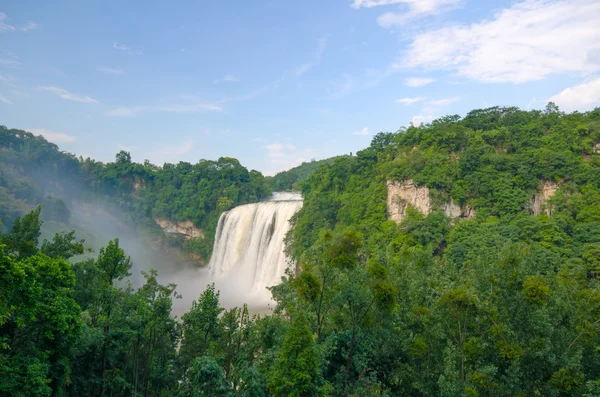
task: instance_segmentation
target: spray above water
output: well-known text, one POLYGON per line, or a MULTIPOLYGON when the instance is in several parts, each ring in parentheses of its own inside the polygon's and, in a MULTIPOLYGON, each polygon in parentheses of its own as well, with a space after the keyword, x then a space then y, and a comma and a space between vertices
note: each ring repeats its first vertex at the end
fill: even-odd
POLYGON ((272 301, 270 292, 267 287, 278 284, 290 264, 284 252, 284 238, 290 227, 289 219, 302 207, 302 196, 297 193, 275 193, 269 201, 239 206, 221 215, 218 223, 213 252, 208 268, 210 276, 221 290, 224 303, 232 303, 238 306, 245 303, 255 307, 266 306, 272 301))

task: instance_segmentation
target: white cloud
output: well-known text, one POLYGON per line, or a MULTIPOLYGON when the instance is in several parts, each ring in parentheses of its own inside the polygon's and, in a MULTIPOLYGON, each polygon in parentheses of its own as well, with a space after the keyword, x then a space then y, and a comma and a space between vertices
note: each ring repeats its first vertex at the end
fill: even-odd
POLYGON ((456 8, 462 4, 462 0, 354 0, 352 8, 370 8, 378 6, 397 5, 404 9, 399 12, 387 12, 378 17, 377 21, 379 25, 385 28, 390 28, 397 25, 402 25, 413 19, 420 18, 425 16, 438 14, 456 8))
POLYGON ((15 27, 7 24, 3 21, 8 17, 4 13, 0 12, 0 32, 10 31, 14 31, 15 29, 15 27))
POLYGON ((369 134, 369 131, 367 127, 365 127, 359 131, 351 133, 354 135, 356 135, 365 136, 369 134))
POLYGON ((88 96, 84 96, 73 94, 68 91, 58 87, 50 86, 44 86, 39 88, 39 89, 50 92, 58 96, 63 99, 77 102, 88 103, 98 103, 98 101, 88 96))
POLYGON ((113 44, 113 48, 118 50, 126 52, 131 55, 141 55, 143 51, 139 50, 134 50, 130 47, 128 45, 117 43, 119 42, 114 42, 113 44))
POLYGON ((600 62, 594 62, 593 54, 600 49, 600 30, 597 25, 600 18, 600 3, 596 0, 524 0, 496 13, 492 19, 469 25, 457 25, 445 28, 430 30, 416 36, 402 59, 396 66, 405 67, 454 70, 460 75, 479 81, 523 83, 528 81, 541 80, 553 73, 575 73, 588 74, 600 70, 600 62))
POLYGON ((432 78, 424 78, 415 77, 411 78, 406 78, 405 81, 405 85, 409 87, 421 87, 432 83, 436 80, 432 78))
POLYGON ((32 22, 28 22, 20 29, 24 32, 26 32, 37 29, 38 25, 36 23, 32 22))
POLYGON ((405 104, 403 105, 408 105, 416 103, 422 101, 426 99, 425 97, 408 97, 404 98, 398 99, 394 102, 405 104))
POLYGON ((114 68, 102 67, 98 67, 97 66, 96 71, 107 74, 119 75, 125 73, 123 70, 114 68))
POLYGON ((228 74, 223 77, 223 81, 232 82, 238 82, 239 80, 240 79, 230 74, 228 74))
POLYGON ((0 96, 0 102, 7 104, 12 104, 12 102, 5 97, 1 95, 0 96))
POLYGON ((77 139, 73 136, 62 133, 50 131, 45 129, 29 129, 29 131, 35 135, 41 135, 47 140, 54 143, 64 143, 73 142, 77 139))
POLYGON ((413 125, 418 126, 424 123, 430 122, 436 117, 431 114, 420 114, 412 117, 411 122, 413 125))
POLYGON ((460 100, 461 99, 460 95, 455 97, 447 98, 435 100, 432 100, 428 102, 430 105, 438 107, 442 107, 460 100))
POLYGON ((257 138, 253 138, 253 141, 259 142, 263 142, 264 140, 264 138, 262 137, 255 137, 257 138))
POLYGON ((600 77, 596 77, 581 84, 571 87, 565 89, 561 92, 549 98, 546 102, 553 102, 559 106, 564 111, 572 111, 576 110, 583 111, 588 110, 596 106, 600 106, 600 77))
POLYGON ((209 111, 222 111, 221 107, 216 105, 203 103, 197 104, 175 104, 148 106, 120 107, 107 112, 106 115, 113 116, 134 116, 141 113, 163 112, 172 113, 193 113, 209 111))

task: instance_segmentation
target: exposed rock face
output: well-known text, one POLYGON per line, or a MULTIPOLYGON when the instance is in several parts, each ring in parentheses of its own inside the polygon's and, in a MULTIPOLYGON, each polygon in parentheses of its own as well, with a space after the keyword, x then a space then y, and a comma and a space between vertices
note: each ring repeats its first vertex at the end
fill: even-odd
POLYGON ((454 219, 462 216, 462 210, 460 206, 454 203, 454 202, 451 198, 450 202, 445 203, 443 209, 444 214, 449 217, 454 219))
POLYGON ((453 219, 462 218, 471 219, 475 217, 475 212, 473 208, 467 205, 463 207, 457 205, 451 198, 450 201, 445 203, 443 207, 443 211, 445 215, 453 219))
POLYGON ((172 221, 167 219, 158 218, 154 220, 163 230, 166 234, 177 235, 181 235, 184 239, 201 238, 205 238, 204 232, 200 229, 196 228, 191 221, 179 222, 172 221))
MULTIPOLYGON (((429 189, 424 186, 420 187, 415 185, 413 180, 410 179, 403 182, 395 181, 387 181, 388 190, 387 203, 388 218, 398 223, 402 222, 406 215, 406 209, 409 205, 417 209, 425 215, 430 214, 433 210, 429 194, 429 189)), ((461 207, 452 200, 445 203, 442 208, 445 215, 453 219, 460 218, 474 218, 475 214, 474 209, 469 206, 461 207)))
POLYGON ((594 146, 595 152, 598 154, 600 154, 600 143, 596 143, 594 146))
POLYGON ((531 200, 531 204, 529 208, 530 212, 534 215, 538 215, 544 213, 548 215, 552 214, 552 208, 544 208, 547 201, 549 199, 554 195, 559 188, 558 184, 556 182, 548 181, 543 181, 540 185, 539 189, 533 196, 531 200))
POLYGON ((397 223, 401 223, 406 214, 406 208, 410 205, 421 211, 424 215, 428 215, 431 211, 431 203, 429 195, 429 189, 426 187, 419 187, 415 185, 413 181, 410 179, 403 182, 395 181, 388 181, 387 184, 388 189, 387 202, 388 215, 389 219, 393 220, 397 223))

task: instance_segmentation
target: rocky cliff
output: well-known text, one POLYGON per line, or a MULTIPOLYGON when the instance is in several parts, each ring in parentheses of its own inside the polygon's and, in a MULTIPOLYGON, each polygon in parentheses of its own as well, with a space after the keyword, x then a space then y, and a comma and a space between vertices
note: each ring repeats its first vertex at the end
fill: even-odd
MULTIPOLYGON (((417 186, 411 178, 402 182, 398 181, 387 181, 387 204, 388 218, 398 223, 402 222, 406 214, 406 210, 409 205, 418 210, 425 215, 430 214, 433 210, 432 203, 430 198, 429 189, 425 186, 417 186)), ((450 201, 445 203, 442 207, 443 212, 449 217, 453 219, 460 218, 472 218, 476 215, 472 207, 466 206, 462 207, 457 204, 451 199, 450 201)))
POLYGON ((179 222, 173 221, 166 219, 162 218, 158 218, 154 220, 162 229, 165 234, 182 236, 186 240, 194 238, 205 238, 204 232, 200 229, 195 227, 191 221, 179 222))
POLYGON ((530 214, 537 215, 544 213, 550 216, 552 213, 552 207, 547 205, 547 201, 554 195, 559 188, 559 186, 556 182, 548 181, 542 181, 538 190, 531 199, 531 203, 529 207, 530 214))

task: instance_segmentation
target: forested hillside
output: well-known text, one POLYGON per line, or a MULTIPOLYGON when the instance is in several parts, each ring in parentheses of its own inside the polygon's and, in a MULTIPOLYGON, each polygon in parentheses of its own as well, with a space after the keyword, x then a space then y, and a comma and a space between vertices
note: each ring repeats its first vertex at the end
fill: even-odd
POLYGON ((598 396, 600 390, 600 111, 565 114, 551 104, 543 111, 523 111, 516 108, 492 108, 472 111, 464 117, 450 116, 392 133, 379 133, 367 149, 323 165, 301 183, 305 204, 293 219, 286 247, 298 266, 272 291, 278 307, 272 315, 250 318, 247 308, 224 310, 219 303, 219 292, 210 284, 178 323, 170 313, 177 286, 159 284, 153 271, 145 275, 146 284, 136 290, 124 280, 131 270, 131 262, 117 241, 112 241, 94 258, 71 266, 66 260, 84 249, 74 236, 62 234, 39 245, 39 211, 14 221, 10 232, 0 237, 0 394, 30 396, 481 396, 598 396))
POLYGON ((298 166, 285 171, 280 172, 271 177, 266 177, 273 191, 279 191, 300 190, 300 183, 305 180, 317 169, 321 166, 327 164, 332 164, 337 159, 344 156, 337 156, 335 157, 329 158, 317 161, 313 160, 310 162, 304 162, 298 166))
POLYGON ((0 220, 8 229, 16 216, 21 215, 40 204, 44 207, 41 216, 46 220, 68 223, 72 206, 81 202, 102 205, 122 221, 152 236, 164 236, 156 221, 171 227, 175 232, 167 234, 166 240, 170 245, 183 246, 205 260, 210 256, 217 222, 221 212, 240 204, 258 201, 270 195, 270 189, 263 175, 257 171, 249 171, 234 158, 221 158, 217 161, 201 160, 196 164, 182 162, 158 167, 146 161, 142 164, 132 162, 130 154, 122 151, 116 155, 116 160, 106 164, 89 159, 78 158, 71 154, 60 151, 58 147, 43 138, 21 130, 9 129, 0 125, 0 220), (189 236, 176 232, 184 228, 193 229, 189 236))

